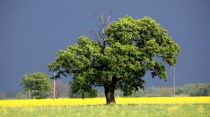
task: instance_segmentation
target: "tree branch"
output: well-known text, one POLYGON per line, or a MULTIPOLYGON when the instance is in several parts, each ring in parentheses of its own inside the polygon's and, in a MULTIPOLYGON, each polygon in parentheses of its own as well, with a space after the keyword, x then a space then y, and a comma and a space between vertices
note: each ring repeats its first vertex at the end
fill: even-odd
POLYGON ((87 14, 87 16, 91 18, 98 19, 100 20, 101 17, 97 15, 93 14, 87 14))
POLYGON ((94 15, 96 14, 92 15, 88 14, 88 17, 96 19, 99 19, 101 23, 100 29, 98 33, 98 36, 94 30, 91 31, 91 33, 93 33, 95 35, 98 42, 101 42, 100 39, 102 40, 102 43, 99 44, 102 46, 102 53, 104 51, 106 44, 106 39, 105 30, 108 25, 109 22, 113 13, 113 12, 112 10, 106 21, 104 21, 104 16, 102 12, 101 15, 102 16, 94 15))
POLYGON ((108 18, 107 19, 105 24, 108 24, 110 20, 113 13, 113 12, 112 10, 108 18))
POLYGON ((94 34, 99 44, 100 44, 101 46, 100 41, 99 35, 97 35, 94 29, 90 31, 89 32, 93 34, 94 34))

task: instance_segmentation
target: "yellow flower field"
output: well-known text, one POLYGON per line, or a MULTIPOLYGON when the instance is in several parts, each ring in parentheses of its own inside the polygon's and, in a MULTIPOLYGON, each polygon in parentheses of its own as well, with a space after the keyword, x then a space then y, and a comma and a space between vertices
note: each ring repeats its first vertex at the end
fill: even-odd
MULTIPOLYGON (((106 103, 106 99, 104 98, 87 98, 83 99, 59 99, 53 100, 53 99, 31 100, 1 100, 0 103, 0 107, 12 107, 10 108, 17 107, 39 107, 37 106, 46 107, 53 107, 70 106, 74 106, 99 105, 103 105, 106 103)), ((151 97, 153 98, 148 97, 146 98, 116 98, 116 103, 121 105, 134 104, 140 105, 145 104, 210 104, 210 97, 151 97)))
POLYGON ((150 97, 146 98, 116 98, 117 106, 106 106, 105 104, 106 98, 96 98, 74 99, 60 99, 52 100, 54 99, 30 100, 0 100, 0 117, 88 117, 129 117, 160 117, 164 116, 169 117, 189 117, 193 116, 200 117, 210 117, 210 97, 150 97))

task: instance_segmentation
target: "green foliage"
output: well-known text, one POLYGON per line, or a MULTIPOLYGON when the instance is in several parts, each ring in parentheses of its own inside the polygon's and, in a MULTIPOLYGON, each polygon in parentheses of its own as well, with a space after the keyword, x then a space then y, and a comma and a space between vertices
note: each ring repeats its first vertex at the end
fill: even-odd
POLYGON ((46 74, 37 72, 38 73, 28 74, 24 75, 22 79, 21 80, 21 84, 24 85, 24 90, 25 92, 30 90, 31 92, 32 98, 40 99, 45 98, 49 95, 51 90, 52 90, 52 85, 51 87, 50 81, 47 75, 46 74))
POLYGON ((143 78, 147 71, 150 71, 153 78, 156 76, 166 81, 167 77, 165 65, 176 65, 176 58, 180 54, 180 49, 177 43, 173 42, 171 37, 170 37, 165 29, 164 29, 150 17, 145 17, 141 19, 134 19, 129 16, 125 16, 127 17, 122 18, 115 22, 112 22, 105 31, 105 33, 101 36, 104 37, 101 41, 94 41, 84 36, 79 37, 78 44, 68 46, 66 50, 60 50, 57 54, 56 60, 49 65, 49 70, 58 72, 56 78, 60 78, 60 75, 65 75, 63 76, 72 75, 74 79, 70 82, 71 86, 71 93, 80 93, 84 97, 94 97, 98 94, 94 87, 101 86, 108 87, 112 87, 115 89, 119 89, 123 92, 125 96, 130 95, 135 91, 139 89, 143 89, 144 80, 143 78))
MULTIPOLYGON (((198 83, 196 84, 188 84, 183 86, 177 87, 176 88, 176 92, 175 90, 176 96, 210 96, 210 83, 198 83)), ((131 97, 171 97, 173 94, 173 90, 172 88, 164 87, 158 88, 152 87, 148 87, 150 88, 146 88, 143 90, 140 89, 140 90, 131 95, 131 97)), ((122 95, 121 96, 122 98, 122 95)))
POLYGON ((25 99, 26 98, 24 94, 19 92, 18 92, 15 97, 17 99, 25 99))
POLYGON ((131 97, 156 97, 160 96, 159 92, 159 88, 151 87, 147 88, 143 89, 145 90, 141 89, 140 89, 132 94, 131 97))
POLYGON ((159 96, 165 97, 169 97, 173 95, 173 89, 171 88, 163 87, 159 89, 159 96))
POLYGON ((178 95, 182 95, 195 96, 210 96, 210 84, 208 83, 201 83, 197 84, 189 84, 182 87, 178 87, 176 91, 177 96, 178 95))

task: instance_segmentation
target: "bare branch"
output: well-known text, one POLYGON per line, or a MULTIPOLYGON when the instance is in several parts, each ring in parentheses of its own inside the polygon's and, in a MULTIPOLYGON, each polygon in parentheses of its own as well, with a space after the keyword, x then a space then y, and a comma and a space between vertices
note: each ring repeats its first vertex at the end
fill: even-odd
POLYGON ((101 12, 101 16, 96 15, 92 15, 88 14, 88 17, 92 18, 99 19, 101 23, 100 29, 98 33, 98 36, 94 30, 91 31, 91 33, 93 33, 96 37, 97 41, 100 43, 101 42, 100 39, 101 39, 103 44, 100 46, 103 46, 105 49, 106 43, 106 39, 107 41, 105 33, 106 25, 107 27, 110 20, 113 13, 113 12, 112 10, 109 16, 106 21, 104 21, 104 17, 103 12, 101 12))
POLYGON ((88 17, 98 19, 100 20, 102 18, 100 16, 93 14, 87 14, 88 17))
POLYGON ((101 28, 98 33, 98 34, 101 38, 101 28))
POLYGON ((107 19, 105 24, 107 25, 109 22, 113 13, 113 12, 112 10, 108 18, 107 19))
POLYGON ((93 34, 94 34, 96 38, 100 45, 100 40, 99 35, 97 35, 94 29, 90 31, 89 32, 93 34))

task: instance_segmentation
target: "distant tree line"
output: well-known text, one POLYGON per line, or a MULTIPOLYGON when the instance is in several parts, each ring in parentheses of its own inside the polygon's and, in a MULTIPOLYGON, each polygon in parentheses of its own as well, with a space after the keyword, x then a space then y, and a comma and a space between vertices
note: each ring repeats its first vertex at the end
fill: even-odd
MULTIPOLYGON (((176 91, 175 92, 176 96, 210 96, 210 83, 198 83, 196 84, 189 84, 182 86, 176 87, 176 91)), ((167 87, 163 87, 159 88, 155 87, 150 87, 148 88, 143 89, 145 90, 140 89, 139 91, 133 93, 130 97, 170 97, 174 95, 173 92, 173 88, 167 87)), ((115 96, 118 97, 124 97, 122 92, 118 90, 115 92, 115 96)), ((98 96, 100 97, 104 97, 102 88, 99 90, 98 91, 98 96)))
MULTIPOLYGON (((196 84, 189 84, 182 86, 176 87, 176 96, 210 96, 210 83, 198 83, 196 84)), ((130 96, 128 97, 169 97, 173 96, 173 88, 165 87, 158 88, 156 87, 151 87, 147 88, 143 89, 145 90, 140 89, 139 91, 135 92, 130 96)), ((82 97, 81 94, 73 94, 71 93, 71 89, 63 82, 58 80, 57 87, 56 89, 58 93, 56 94, 56 98, 80 98, 82 97)), ((28 97, 28 92, 24 92, 24 91, 22 92, 0 92, 0 99, 27 99, 28 97)), ((103 88, 98 88, 97 91, 97 97, 105 97, 103 88)), ((119 90, 116 90, 115 95, 117 97, 124 97, 123 94, 124 93, 119 90)), ((52 98, 53 95, 52 90, 50 94, 48 97, 45 98, 52 98)))
POLYGON ((180 95, 195 96, 210 96, 210 83, 200 83, 198 84, 189 84, 185 85, 182 87, 178 87, 176 90, 176 95, 180 95))

